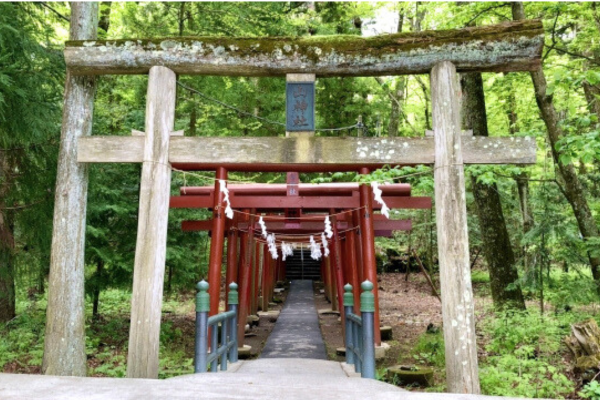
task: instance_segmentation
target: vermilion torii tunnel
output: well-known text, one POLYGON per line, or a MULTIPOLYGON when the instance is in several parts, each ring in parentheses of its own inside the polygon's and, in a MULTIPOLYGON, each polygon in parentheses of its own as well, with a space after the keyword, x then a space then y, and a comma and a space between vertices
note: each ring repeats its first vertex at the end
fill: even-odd
MULTIPOLYGON (((320 243, 326 217, 331 219, 331 238, 327 239, 329 256, 320 258, 320 275, 325 287, 325 294, 334 309, 342 309, 343 284, 349 283, 358 288, 363 280, 377 281, 374 245, 374 237, 379 236, 391 237, 393 231, 409 231, 412 227, 411 220, 393 220, 372 212, 381 209, 382 205, 373 201, 371 187, 355 183, 299 184, 298 172, 287 172, 287 184, 227 184, 229 200, 234 213, 231 219, 225 217, 222 211, 224 206, 218 180, 222 178, 217 171, 217 179, 214 186, 194 187, 181 187, 179 196, 171 197, 170 208, 212 208, 214 215, 212 220, 184 221, 181 228, 185 231, 210 231, 212 235, 208 277, 211 290, 211 315, 218 313, 222 262, 225 236, 228 242, 226 261, 226 289, 231 282, 240 282, 239 341, 243 345, 244 331, 248 316, 256 313, 260 308, 266 311, 277 281, 284 280, 286 276, 286 261, 280 256, 275 259, 269 253, 267 240, 262 236, 261 217, 269 233, 275 234, 278 243, 284 242, 306 249, 311 235, 320 243)), ((431 199, 427 197, 412 197, 410 184, 396 183, 381 186, 383 200, 388 207, 398 209, 431 209, 431 199)), ((378 294, 375 286, 376 306, 375 342, 380 345, 378 294)), ((355 290, 355 312, 359 313, 359 291, 355 290)))

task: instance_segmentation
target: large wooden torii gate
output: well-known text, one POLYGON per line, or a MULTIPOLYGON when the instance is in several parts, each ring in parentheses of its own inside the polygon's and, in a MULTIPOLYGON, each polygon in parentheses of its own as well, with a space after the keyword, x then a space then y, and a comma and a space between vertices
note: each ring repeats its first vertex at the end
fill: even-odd
POLYGON ((57 184, 48 304, 44 369, 48 374, 78 375, 85 364, 83 321, 83 257, 87 184, 84 164, 98 162, 142 162, 138 233, 135 260, 127 377, 156 378, 158 373, 158 354, 171 168, 217 170, 218 177, 226 176, 226 170, 297 171, 332 171, 373 169, 386 165, 434 164, 435 193, 448 387, 449 392, 479 393, 473 302, 469 266, 464 177, 464 163, 535 163, 535 142, 528 138, 461 138, 458 71, 526 71, 539 67, 543 42, 543 28, 540 21, 523 21, 457 30, 397 34, 368 38, 341 36, 301 38, 181 38, 150 40, 95 41, 97 5, 73 3, 71 38, 80 40, 68 42, 65 51, 67 74, 63 128, 57 184), (320 77, 337 76, 367 76, 430 73, 434 138, 336 138, 318 137, 220 138, 172 136, 174 124, 176 74, 248 76, 282 76, 294 73, 313 73, 320 77), (126 137, 90 137, 95 74, 149 74, 145 135, 126 137), (60 278, 64 271, 76 271, 77 285, 60 278))

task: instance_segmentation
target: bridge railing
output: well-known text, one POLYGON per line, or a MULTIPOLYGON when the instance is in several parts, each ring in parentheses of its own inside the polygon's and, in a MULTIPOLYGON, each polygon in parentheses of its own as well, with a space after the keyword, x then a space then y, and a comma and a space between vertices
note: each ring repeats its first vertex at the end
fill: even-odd
POLYGON ((210 367, 210 372, 217 372, 219 362, 222 371, 226 371, 228 362, 234 363, 238 361, 237 318, 238 299, 237 284, 231 282, 228 300, 229 310, 210 317, 208 316, 210 308, 210 297, 208 293, 209 283, 202 281, 197 284, 198 292, 196 296, 196 327, 194 364, 196 373, 206 373, 210 367), (208 342, 210 337, 210 353, 208 342))
POLYGON ((373 283, 367 280, 360 285, 363 291, 360 297, 360 305, 361 317, 353 313, 354 299, 353 300, 352 286, 348 284, 344 286, 345 335, 346 343, 346 363, 355 367, 355 372, 361 373, 361 377, 375 379, 375 358, 374 335, 374 317, 375 305, 374 294, 372 293, 373 283))

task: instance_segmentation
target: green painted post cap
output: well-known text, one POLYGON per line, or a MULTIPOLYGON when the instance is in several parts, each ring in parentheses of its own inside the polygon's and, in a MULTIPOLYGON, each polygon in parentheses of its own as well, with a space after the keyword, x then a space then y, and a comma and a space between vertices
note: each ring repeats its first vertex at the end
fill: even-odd
POLYGON ((238 303, 238 293, 237 288, 238 290, 238 285, 234 282, 233 282, 229 285, 228 304, 231 305, 237 305, 238 303))
POLYGON ((366 279, 361 285, 363 292, 360 297, 361 301, 361 312, 375 312, 375 297, 372 291, 374 287, 373 283, 366 279))
POLYGON ((196 296, 196 312, 208 312, 210 309, 210 297, 208 293, 209 285, 206 281, 202 280, 203 281, 198 282, 196 286, 198 292, 196 296))
POLYGON ((353 287, 349 284, 346 284, 344 287, 345 292, 343 296, 343 304, 346 308, 346 306, 350 306, 350 307, 354 305, 354 303, 352 291, 353 287))

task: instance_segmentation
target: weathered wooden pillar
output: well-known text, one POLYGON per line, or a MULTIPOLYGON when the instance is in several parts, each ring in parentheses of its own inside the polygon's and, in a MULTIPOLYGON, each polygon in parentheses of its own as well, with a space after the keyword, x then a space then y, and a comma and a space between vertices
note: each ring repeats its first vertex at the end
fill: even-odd
MULTIPOLYGON (((225 299, 226 303, 226 310, 228 310, 228 303, 229 285, 233 282, 238 283, 238 230, 231 227, 228 232, 227 251, 226 283, 225 287, 226 291, 225 299)), ((234 218, 234 223, 238 218, 237 214, 234 218)))
POLYGON ((220 180, 226 181, 227 177, 227 173, 226 169, 219 167, 216 172, 216 176, 214 194, 212 227, 211 232, 211 241, 209 259, 209 266, 208 277, 210 300, 210 311, 209 315, 218 315, 219 309, 222 267, 222 259, 224 244, 225 227, 226 217, 224 211, 225 205, 223 204, 224 194, 220 189, 220 180))
POLYGON ((173 71, 165 67, 157 66, 150 69, 148 83, 146 114, 144 157, 140 188, 139 215, 134 268, 127 374, 128 378, 158 378, 159 342, 167 237, 168 217, 170 194, 171 168, 168 162, 169 137, 174 128, 176 92, 176 77, 173 71))
POLYGON ((431 70, 431 89, 433 126, 435 141, 435 164, 434 175, 441 291, 445 346, 447 387, 449 392, 479 394, 480 390, 478 371, 474 308, 470 272, 464 173, 461 138, 460 97, 460 88, 454 64, 442 61, 431 70))
MULTIPOLYGON (((96 79, 92 76, 74 76, 67 70, 65 85, 64 105, 56 185, 48 292, 48 299, 43 363, 42 372, 49 375, 86 376, 84 287, 84 255, 88 177, 86 164, 77 163, 77 138, 91 135, 96 79)), ((93 40, 97 37, 98 15, 98 2, 73 2, 71 8, 71 19, 70 40, 93 40)))
MULTIPOLYGON (((375 300, 374 325, 375 329, 374 333, 374 337, 376 345, 381 345, 380 328, 379 303, 378 288, 377 273, 374 238, 373 209, 372 205, 373 199, 373 194, 371 186, 366 184, 362 184, 359 189, 360 195, 360 205, 364 208, 360 210, 360 221, 362 241, 363 280, 368 280, 374 284, 373 292, 375 300)), ((361 167, 360 174, 368 174, 370 170, 361 167)))

